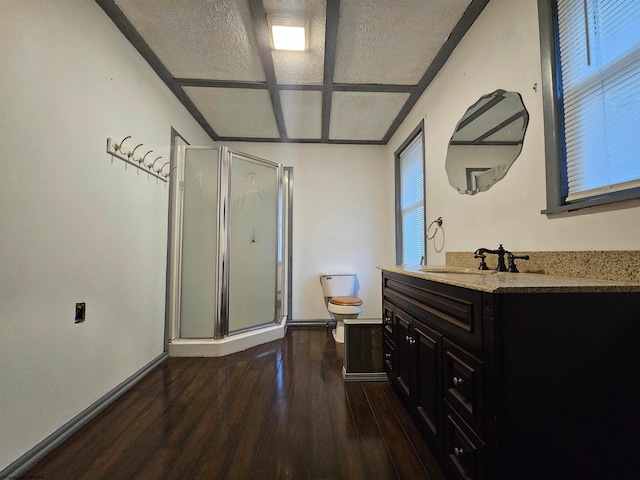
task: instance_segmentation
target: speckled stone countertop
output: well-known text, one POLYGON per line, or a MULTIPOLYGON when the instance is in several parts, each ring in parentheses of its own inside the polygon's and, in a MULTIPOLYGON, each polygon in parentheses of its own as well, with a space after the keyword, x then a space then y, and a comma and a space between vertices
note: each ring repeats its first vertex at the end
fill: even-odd
POLYGON ((486 271, 490 273, 479 274, 464 268, 451 266, 429 267, 417 265, 404 265, 400 266, 378 266, 380 270, 396 273, 437 282, 489 293, 585 293, 608 292, 640 292, 640 283, 542 274, 486 271), (426 272, 422 270, 426 268, 432 271, 426 272), (434 271, 439 269, 443 272, 434 271))
MULTIPOLYGON (((518 260, 517 264, 520 272, 575 277, 582 277, 607 280, 630 282, 640 282, 640 251, 634 250, 611 251, 537 251, 513 252, 517 255, 530 255, 530 260, 518 260)), ((478 260, 474 258, 473 252, 446 252, 446 265, 464 267, 474 269, 478 267, 478 260)), ((497 257, 493 255, 487 255, 486 261, 489 268, 495 268, 497 264, 497 257)))

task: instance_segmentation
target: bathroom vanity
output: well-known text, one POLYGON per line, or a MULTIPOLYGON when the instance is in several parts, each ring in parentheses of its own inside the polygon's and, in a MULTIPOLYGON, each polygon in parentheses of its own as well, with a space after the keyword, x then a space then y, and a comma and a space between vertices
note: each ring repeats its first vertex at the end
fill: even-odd
POLYGON ((418 267, 382 267, 384 370, 451 479, 491 480, 640 478, 640 314, 640 284, 521 273, 454 271, 424 272, 418 267))

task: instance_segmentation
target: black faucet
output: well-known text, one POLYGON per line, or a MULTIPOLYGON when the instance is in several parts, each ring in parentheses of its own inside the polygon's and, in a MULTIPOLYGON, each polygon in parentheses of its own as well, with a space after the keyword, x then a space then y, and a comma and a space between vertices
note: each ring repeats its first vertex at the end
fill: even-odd
POLYGON ((479 269, 486 270, 487 268, 486 264, 484 261, 485 255, 486 253, 498 255, 498 264, 496 270, 500 272, 506 272, 507 268, 504 257, 508 252, 504 249, 502 244, 500 244, 498 249, 492 250, 485 248, 480 248, 475 251, 474 256, 476 258, 481 258, 481 263, 479 269))

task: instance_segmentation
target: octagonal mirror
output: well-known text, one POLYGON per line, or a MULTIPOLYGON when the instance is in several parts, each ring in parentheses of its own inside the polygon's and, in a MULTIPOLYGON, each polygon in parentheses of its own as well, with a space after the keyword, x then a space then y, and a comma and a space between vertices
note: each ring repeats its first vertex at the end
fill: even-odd
POLYGON ((445 165, 450 185, 456 189, 459 193, 473 195, 487 190, 504 177, 521 152, 529 116, 519 93, 498 90, 482 97, 468 109, 457 125, 449 143, 445 165))

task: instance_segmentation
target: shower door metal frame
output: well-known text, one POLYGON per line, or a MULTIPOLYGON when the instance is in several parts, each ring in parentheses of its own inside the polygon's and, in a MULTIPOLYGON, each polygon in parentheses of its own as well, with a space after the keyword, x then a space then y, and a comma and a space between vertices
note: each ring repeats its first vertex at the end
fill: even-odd
POLYGON ((228 298, 227 294, 229 285, 228 280, 229 275, 227 270, 229 245, 228 237, 229 231, 229 214, 230 170, 230 157, 228 148, 220 145, 218 167, 218 198, 217 219, 218 223, 217 260, 216 283, 215 287, 216 307, 216 318, 213 319, 214 325, 214 339, 221 339, 228 335, 228 298))
MULTIPOLYGON (((274 220, 277 226, 279 212, 283 209, 283 183, 284 171, 282 165, 256 156, 227 149, 228 153, 225 157, 225 163, 227 183, 225 194, 220 190, 221 204, 224 208, 218 210, 224 211, 223 220, 225 224, 220 231, 220 238, 226 239, 224 249, 219 249, 219 259, 218 268, 222 275, 221 285, 227 288, 220 289, 221 294, 228 292, 229 285, 229 273, 230 233, 232 227, 230 211, 231 171, 234 155, 242 159, 261 165, 275 168, 277 183, 277 199, 278 203, 274 220)), ((278 290, 283 291, 278 281, 278 268, 283 269, 277 266, 274 273, 276 281, 274 294, 275 312, 275 317, 273 321, 231 332, 229 330, 229 297, 224 297, 219 310, 220 316, 216 326, 220 328, 220 338, 236 334, 259 329, 271 324, 279 324, 282 320, 282 299, 278 304, 278 290)), ((277 237, 283 237, 283 232, 276 229, 277 237)), ((278 243, 276 238, 276 249, 274 253, 278 259, 278 243)), ((284 270, 280 276, 280 282, 283 282, 284 270)), ((285 238, 282 238, 283 251, 285 238)))
MULTIPOLYGON (((289 201, 287 206, 283 205, 283 188, 284 168, 289 169, 289 181, 292 182, 292 167, 284 167, 277 163, 241 152, 231 151, 226 146, 200 146, 190 145, 186 143, 177 145, 178 151, 175 168, 175 175, 171 177, 175 194, 170 200, 171 218, 174 231, 170 232, 169 272, 171 277, 169 283, 168 319, 169 326, 167 334, 169 341, 180 339, 182 268, 183 217, 184 180, 187 150, 210 150, 218 153, 218 206, 216 210, 216 219, 218 226, 218 234, 216 254, 217 258, 214 290, 211 297, 215 299, 214 319, 214 340, 257 329, 273 324, 280 324, 282 320, 284 297, 278 302, 278 289, 283 292, 282 284, 288 281, 287 303, 289 316, 291 305, 291 243, 288 247, 288 273, 280 266, 276 266, 276 289, 274 293, 275 319, 271 322, 229 333, 229 265, 231 217, 230 212, 231 166, 233 154, 249 161, 275 168, 277 181, 278 215, 284 207, 289 209, 288 238, 284 237, 284 227, 276 233, 282 240, 282 257, 285 251, 284 244, 291 239, 291 221, 292 185, 289 186, 289 201), (278 282, 278 269, 282 269, 280 276, 280 282, 278 282)), ((278 244, 276 240, 276 257, 278 256, 278 244)))
MULTIPOLYGON (((286 321, 289 322, 292 318, 292 297, 293 273, 292 262, 293 258, 292 254, 293 236, 293 204, 294 182, 293 167, 283 167, 283 178, 286 173, 287 183, 286 182, 287 193, 286 195, 287 203, 285 207, 286 211, 286 226, 283 221, 283 229, 282 233, 283 243, 283 254, 286 253, 287 260, 286 267, 286 271, 283 271, 283 283, 282 288, 283 296, 286 289, 286 321)), ((282 298, 282 305, 285 301, 285 298, 282 298)))

